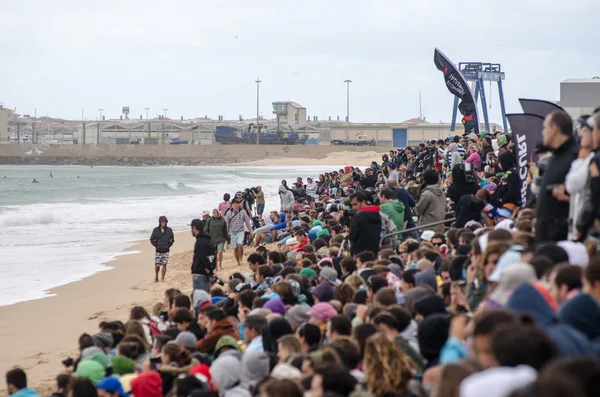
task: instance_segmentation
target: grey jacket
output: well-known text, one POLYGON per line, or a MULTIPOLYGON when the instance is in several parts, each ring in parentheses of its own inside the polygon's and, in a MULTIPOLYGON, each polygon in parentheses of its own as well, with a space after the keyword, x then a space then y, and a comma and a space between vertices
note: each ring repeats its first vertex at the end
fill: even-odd
POLYGON ((242 367, 239 359, 231 355, 224 355, 216 359, 211 366, 211 374, 214 383, 221 397, 251 397, 250 391, 241 385, 242 367))
MULTIPOLYGON (((446 211, 446 198, 442 188, 438 183, 434 185, 429 185, 422 189, 420 197, 415 209, 419 217, 418 225, 423 225, 444 220, 446 211)), ((427 229, 432 230, 437 233, 443 233, 444 229, 444 224, 437 225, 427 229)))
POLYGON ((226 242, 228 237, 227 223, 223 217, 216 218, 212 217, 206 222, 205 230, 211 237, 212 242, 216 245, 226 242))

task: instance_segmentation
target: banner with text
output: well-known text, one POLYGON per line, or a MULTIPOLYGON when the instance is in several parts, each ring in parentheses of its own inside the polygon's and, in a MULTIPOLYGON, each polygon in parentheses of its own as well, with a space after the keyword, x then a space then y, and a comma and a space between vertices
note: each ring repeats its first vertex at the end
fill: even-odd
POLYGON ((445 83, 449 91, 460 100, 458 108, 460 112, 463 116, 462 121, 466 135, 473 133, 479 136, 479 122, 477 112, 477 107, 473 93, 469 85, 464 77, 456 67, 437 47, 434 52, 434 62, 437 69, 443 72, 445 83))
POLYGON ((506 115, 512 131, 512 137, 515 147, 514 152, 521 185, 520 191, 521 201, 521 205, 524 206, 531 194, 530 190, 526 181, 530 162, 534 161, 534 151, 536 146, 542 139, 542 134, 544 117, 534 114, 524 113, 526 114, 510 114, 506 115))

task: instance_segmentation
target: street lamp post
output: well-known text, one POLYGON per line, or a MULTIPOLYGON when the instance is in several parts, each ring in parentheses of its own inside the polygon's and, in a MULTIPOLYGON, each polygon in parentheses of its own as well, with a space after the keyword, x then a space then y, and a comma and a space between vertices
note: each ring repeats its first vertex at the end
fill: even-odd
POLYGON ((151 138, 151 122, 150 124, 148 113, 150 108, 145 108, 146 114, 146 119, 148 123, 148 138, 151 138))
POLYGON ((100 123, 102 119, 102 111, 105 109, 100 109, 102 108, 98 109, 99 113, 99 118, 97 126, 97 144, 100 144, 100 123))
POLYGON ((255 81, 257 84, 257 109, 256 128, 256 142, 258 146, 260 143, 259 136, 260 132, 259 127, 259 87, 261 82, 259 78, 257 76, 257 80, 255 81))
POLYGON ((352 81, 348 79, 344 81, 347 85, 347 108, 346 127, 346 143, 350 142, 349 141, 349 122, 350 124, 349 115, 349 88, 350 84, 352 81))
POLYGON ((34 120, 32 124, 32 142, 35 144, 39 143, 38 142, 38 138, 36 134, 35 125, 37 118, 37 109, 34 109, 34 120))
POLYGON ((167 115, 167 113, 168 109, 164 108, 163 111, 164 111, 164 115, 162 125, 162 129, 161 144, 164 144, 164 133, 165 135, 164 126, 164 120, 166 119, 167 115))

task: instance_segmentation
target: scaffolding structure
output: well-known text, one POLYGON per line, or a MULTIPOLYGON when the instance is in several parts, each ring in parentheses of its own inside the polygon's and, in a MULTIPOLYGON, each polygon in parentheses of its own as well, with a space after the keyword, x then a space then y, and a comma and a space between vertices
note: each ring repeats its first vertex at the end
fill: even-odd
MULTIPOLYGON (((474 90, 475 104, 477 105, 480 96, 481 98, 482 111, 486 130, 490 131, 489 123, 489 119, 487 107, 487 101, 484 88, 484 82, 497 82, 502 116, 502 122, 505 133, 508 129, 503 91, 502 82, 505 78, 505 74, 501 69, 501 65, 497 63, 475 62, 462 62, 458 64, 460 70, 466 81, 473 82, 475 86, 474 90)), ((459 99, 455 96, 454 103, 451 127, 451 131, 455 131, 456 119, 458 112, 458 105, 459 99)))

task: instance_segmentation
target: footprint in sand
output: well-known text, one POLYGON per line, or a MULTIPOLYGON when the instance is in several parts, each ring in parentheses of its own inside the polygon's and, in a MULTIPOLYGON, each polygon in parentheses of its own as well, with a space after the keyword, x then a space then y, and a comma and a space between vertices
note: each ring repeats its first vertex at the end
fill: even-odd
POLYGON ((88 318, 88 320, 92 320, 97 319, 101 316, 105 314, 105 313, 101 311, 101 312, 94 313, 93 315, 88 318))

